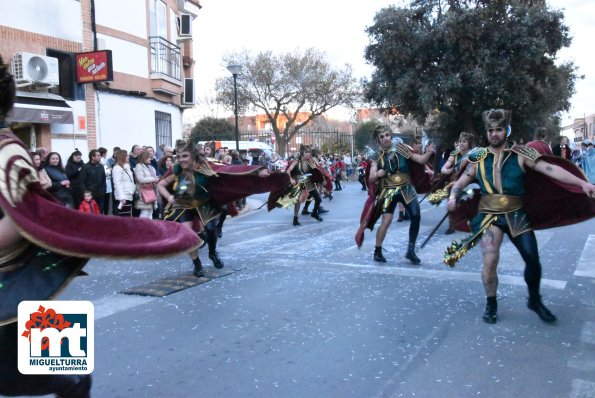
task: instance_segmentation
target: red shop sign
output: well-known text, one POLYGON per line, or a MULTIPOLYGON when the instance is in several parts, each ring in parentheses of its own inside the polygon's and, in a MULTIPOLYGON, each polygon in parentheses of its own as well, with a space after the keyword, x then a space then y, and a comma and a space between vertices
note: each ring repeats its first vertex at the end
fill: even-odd
POLYGON ((75 54, 76 70, 77 84, 109 81, 113 80, 112 55, 111 50, 100 50, 102 51, 88 52, 75 54))

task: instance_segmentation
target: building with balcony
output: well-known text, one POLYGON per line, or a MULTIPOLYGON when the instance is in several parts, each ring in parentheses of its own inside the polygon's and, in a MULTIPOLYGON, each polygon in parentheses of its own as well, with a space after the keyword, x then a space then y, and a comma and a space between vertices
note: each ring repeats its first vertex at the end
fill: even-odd
POLYGON ((565 136, 569 138, 570 142, 574 142, 575 144, 580 146, 580 143, 585 140, 595 140, 595 114, 591 114, 582 118, 575 118, 572 124, 567 125, 562 127, 560 134, 561 136, 565 136))
POLYGON ((182 111, 194 104, 193 56, 192 51, 192 23, 201 8, 199 0, 45 0, 21 0, 17 5, 3 6, 0 15, 0 52, 6 64, 12 60, 14 71, 22 70, 22 75, 18 81, 17 103, 9 119, 12 123, 11 127, 30 148, 43 146, 66 157, 76 148, 84 152, 102 146, 111 150, 115 145, 128 150, 135 144, 157 146, 161 144, 170 145, 183 135, 182 111), (109 49, 112 69, 109 80, 81 82, 77 62, 77 54, 91 52, 107 53, 109 49))

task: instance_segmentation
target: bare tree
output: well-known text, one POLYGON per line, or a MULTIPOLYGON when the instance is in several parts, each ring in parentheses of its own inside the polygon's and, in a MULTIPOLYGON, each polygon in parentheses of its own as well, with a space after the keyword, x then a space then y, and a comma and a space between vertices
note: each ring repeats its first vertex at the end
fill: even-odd
MULTIPOLYGON (((237 91, 240 113, 250 110, 265 114, 274 132, 279 153, 285 154, 287 145, 299 130, 334 107, 341 106, 351 107, 361 98, 361 92, 352 72, 351 66, 347 65, 342 69, 333 69, 327 60, 326 55, 314 49, 308 49, 303 52, 297 51, 278 55, 271 52, 263 52, 253 55, 247 51, 226 55, 223 60, 229 64, 234 63, 242 65, 242 71, 237 80, 238 87, 237 91)), ((234 110, 234 88, 232 79, 221 79, 216 84, 217 98, 229 109, 234 110)))

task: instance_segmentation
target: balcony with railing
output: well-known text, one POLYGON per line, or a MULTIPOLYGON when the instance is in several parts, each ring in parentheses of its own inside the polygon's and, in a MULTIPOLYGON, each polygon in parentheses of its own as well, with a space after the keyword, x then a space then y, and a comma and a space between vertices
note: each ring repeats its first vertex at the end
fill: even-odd
POLYGON ((150 38, 151 60, 151 70, 152 78, 154 74, 170 77, 181 83, 181 63, 182 59, 180 47, 172 43, 161 37, 151 36, 150 38))

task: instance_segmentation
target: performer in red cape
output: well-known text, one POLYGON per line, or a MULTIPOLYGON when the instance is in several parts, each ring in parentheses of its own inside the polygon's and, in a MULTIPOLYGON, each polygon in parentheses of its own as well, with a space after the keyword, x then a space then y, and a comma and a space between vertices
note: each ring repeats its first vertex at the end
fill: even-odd
MULTIPOLYGON (((216 227, 222 206, 256 193, 263 193, 286 186, 289 178, 283 173, 269 173, 268 169, 261 166, 227 165, 222 163, 208 162, 202 145, 194 146, 188 142, 179 140, 176 144, 177 163, 173 166, 173 172, 165 175, 159 182, 157 187, 159 192, 167 202, 164 212, 164 219, 180 223, 186 227, 188 231, 194 231, 202 234, 208 245, 209 257, 216 268, 222 268, 224 265, 216 249, 218 241, 216 227)), ((194 264, 194 275, 201 278, 204 274, 198 250, 193 250, 188 253, 194 264)))
POLYGON ((301 205, 310 195, 314 201, 314 206, 310 216, 319 221, 323 221, 319 214, 321 199, 317 189, 316 184, 322 183, 328 188, 328 180, 318 166, 317 161, 312 157, 313 149, 309 146, 303 144, 300 148, 300 155, 299 159, 290 163, 287 167, 285 171, 289 178, 289 184, 282 188, 271 192, 268 202, 268 209, 269 211, 276 207, 286 207, 294 206, 293 226, 297 226, 301 225, 298 219, 299 211, 301 205))
MULTIPOLYGON (((466 157, 470 151, 475 145, 475 138, 473 134, 465 132, 461 132, 456 150, 451 152, 449 157, 442 168, 438 177, 434 177, 435 183, 431 193, 428 196, 428 202, 434 205, 439 205, 441 202, 449 197, 450 190, 461 170, 465 168, 467 161, 466 157)), ((444 234, 451 234, 455 232, 455 229, 469 232, 467 226, 466 219, 462 220, 456 220, 449 214, 449 225, 444 234)))
POLYGON ((0 56, 0 359, 0 395, 40 395, 55 394, 61 397, 88 397, 91 385, 91 375, 23 375, 17 369, 17 340, 20 336, 16 320, 18 304, 24 300, 51 300, 80 273, 90 257, 130 258, 168 256, 185 252, 198 245, 198 238, 178 224, 150 220, 117 218, 83 213, 66 207, 41 187, 35 165, 26 147, 5 125, 5 119, 14 104, 15 84, 0 56))
POLYGON ((571 162, 564 159, 540 155, 535 149, 517 145, 509 149, 505 145, 510 126, 511 111, 500 109, 484 111, 483 116, 489 144, 488 148, 476 148, 467 156, 470 163, 451 189, 448 205, 450 211, 457 211, 456 198, 463 188, 475 180, 479 184, 481 196, 478 203, 478 212, 470 221, 472 235, 459 242, 454 242, 446 251, 444 262, 452 266, 471 248, 480 240, 483 254, 483 267, 482 278, 487 298, 483 319, 487 323, 497 323, 497 289, 498 285, 497 268, 501 243, 505 233, 520 253, 525 263, 524 277, 529 291, 528 308, 536 312, 540 319, 549 324, 557 319, 543 304, 540 294, 541 269, 536 238, 533 230, 571 224, 589 219, 595 215, 595 185, 589 183, 579 169, 571 162))
POLYGON ((527 147, 533 148, 542 155, 554 155, 550 146, 545 140, 546 134, 545 136, 546 129, 542 127, 538 128, 534 135, 534 139, 526 144, 527 147))
POLYGON ((369 195, 363 209, 360 226, 356 234, 356 244, 361 247, 365 228, 372 230, 377 220, 382 217, 381 224, 377 231, 374 255, 374 261, 385 263, 386 260, 382 252, 382 244, 385 238, 387 230, 393 219, 393 215, 398 202, 403 202, 411 218, 408 247, 405 257, 414 264, 420 264, 420 260, 415 253, 415 245, 420 226, 420 208, 416 192, 427 192, 430 187, 430 175, 425 173, 425 164, 434 152, 434 144, 428 145, 425 155, 413 153, 410 147, 402 143, 393 144, 392 131, 387 125, 379 125, 374 129, 373 138, 380 146, 378 152, 373 156, 368 178, 370 185, 375 185, 374 189, 369 189, 369 195))

